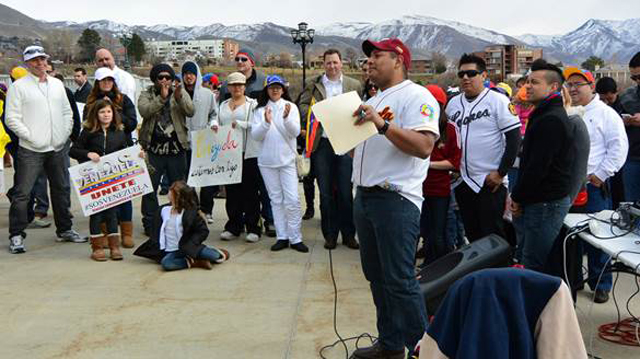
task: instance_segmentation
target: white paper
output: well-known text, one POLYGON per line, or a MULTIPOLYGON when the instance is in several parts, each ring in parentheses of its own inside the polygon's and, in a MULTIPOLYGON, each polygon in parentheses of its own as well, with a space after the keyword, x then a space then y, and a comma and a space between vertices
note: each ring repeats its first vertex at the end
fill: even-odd
POLYGON ((152 186, 145 160, 139 157, 141 150, 139 146, 133 146, 101 157, 99 162, 88 161, 69 168, 70 177, 84 214, 88 216, 119 205, 142 195, 153 192, 152 186))
POLYGON ((326 99, 315 104, 311 109, 316 119, 321 122, 324 131, 327 135, 332 146, 336 154, 345 154, 360 144, 377 133, 377 129, 371 121, 358 126, 355 125, 357 118, 352 115, 362 103, 362 101, 356 91, 343 94, 326 99))
POLYGON ((239 128, 233 129, 231 125, 219 127, 217 133, 208 128, 198 131, 190 132, 192 149, 192 153, 188 184, 194 187, 200 187, 216 185, 233 184, 240 183, 242 179, 242 153, 243 145, 241 132, 239 128))

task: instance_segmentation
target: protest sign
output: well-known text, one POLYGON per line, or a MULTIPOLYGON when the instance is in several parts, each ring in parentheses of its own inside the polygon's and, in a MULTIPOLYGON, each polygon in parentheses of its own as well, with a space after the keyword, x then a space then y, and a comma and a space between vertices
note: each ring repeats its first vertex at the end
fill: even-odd
POLYGON ((139 146, 133 146, 101 157, 99 162, 89 161, 69 168, 71 179, 85 217, 113 207, 153 191, 151 182, 145 161, 139 157, 141 150, 139 146))
POLYGON ((231 125, 219 127, 217 132, 207 129, 191 132, 191 139, 192 149, 191 164, 188 179, 188 185, 194 187, 200 187, 216 185, 233 184, 240 183, 242 179, 242 153, 243 145, 241 132, 237 129, 233 129, 231 125))

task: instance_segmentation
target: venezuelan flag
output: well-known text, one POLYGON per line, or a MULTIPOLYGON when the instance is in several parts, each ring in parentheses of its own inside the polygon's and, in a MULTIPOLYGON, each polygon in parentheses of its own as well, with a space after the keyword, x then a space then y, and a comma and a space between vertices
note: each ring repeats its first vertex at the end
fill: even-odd
POLYGON ((311 110, 312 106, 316 103, 315 97, 312 97, 309 107, 309 110, 307 116, 307 120, 305 146, 305 154, 308 159, 311 155, 313 145, 317 132, 318 122, 311 110))

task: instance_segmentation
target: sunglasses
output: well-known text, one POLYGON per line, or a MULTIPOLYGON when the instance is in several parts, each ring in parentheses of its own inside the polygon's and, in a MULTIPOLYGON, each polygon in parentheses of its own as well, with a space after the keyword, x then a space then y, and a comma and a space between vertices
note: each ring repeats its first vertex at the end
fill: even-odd
POLYGON ((246 57, 235 57, 235 61, 238 62, 246 62, 250 60, 246 57))
POLYGON ((472 78, 480 74, 481 74, 481 72, 476 70, 468 70, 464 71, 459 71, 457 74, 458 78, 462 79, 465 75, 469 78, 472 78))
POLYGON ((168 75, 161 75, 157 76, 157 79, 160 80, 171 80, 173 79, 172 76, 168 75))
POLYGON ((24 55, 29 55, 36 54, 41 53, 39 54, 44 54, 44 49, 40 48, 34 48, 24 52, 24 55))
POLYGON ((640 81, 640 75, 634 75, 630 76, 631 80, 636 81, 640 81))

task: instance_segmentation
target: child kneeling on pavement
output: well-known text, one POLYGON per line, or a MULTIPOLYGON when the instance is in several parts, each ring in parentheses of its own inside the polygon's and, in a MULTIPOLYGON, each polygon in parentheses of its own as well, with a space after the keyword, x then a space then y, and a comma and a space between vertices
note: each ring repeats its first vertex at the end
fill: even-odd
POLYGON ((209 233, 204 214, 198 210, 199 206, 197 196, 194 189, 190 187, 183 181, 176 181, 171 185, 168 195, 170 203, 161 207, 154 218, 150 239, 141 245, 133 254, 154 260, 161 264, 162 268, 167 271, 186 269, 192 267, 211 269, 213 264, 219 264, 229 259, 230 255, 228 251, 206 246, 202 244, 207 238, 209 233))

